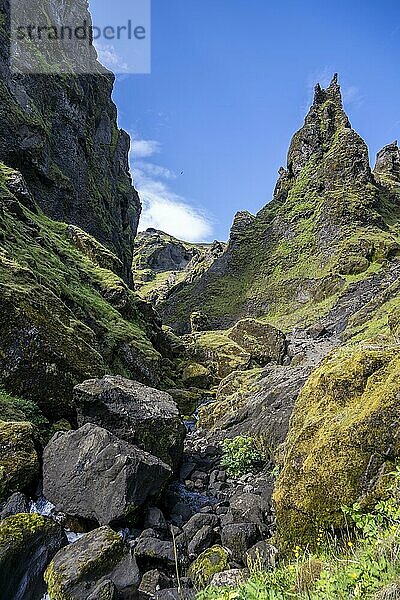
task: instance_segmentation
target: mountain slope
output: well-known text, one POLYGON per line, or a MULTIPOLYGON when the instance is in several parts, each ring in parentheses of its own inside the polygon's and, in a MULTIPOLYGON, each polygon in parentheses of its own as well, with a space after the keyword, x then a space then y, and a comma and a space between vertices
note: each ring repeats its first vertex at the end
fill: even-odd
POLYGON ((166 233, 151 228, 139 233, 135 240, 135 245, 133 261, 133 272, 135 287, 140 295, 157 305, 176 290, 199 279, 202 275, 224 251, 226 245, 217 241, 211 244, 191 243, 181 241, 166 233))
POLYGON ((400 206, 398 161, 399 151, 396 144, 387 147, 380 153, 375 173, 371 172, 366 144, 351 127, 342 105, 340 89, 336 76, 325 91, 317 84, 313 104, 302 127, 294 136, 288 152, 287 168, 281 170, 272 201, 255 216, 245 212, 236 214, 227 250, 198 281, 173 294, 158 307, 167 324, 180 332, 187 331, 191 312, 199 309, 207 314, 214 328, 226 327, 244 316, 263 317, 285 329, 295 326, 307 326, 328 313, 352 283, 380 273, 387 261, 398 255, 400 247, 398 233, 400 206))

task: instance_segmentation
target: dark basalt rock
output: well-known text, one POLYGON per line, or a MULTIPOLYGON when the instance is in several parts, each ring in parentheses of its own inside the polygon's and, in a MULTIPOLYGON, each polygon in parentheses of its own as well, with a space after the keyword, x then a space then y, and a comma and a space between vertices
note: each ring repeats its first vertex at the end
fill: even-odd
POLYGON ((39 461, 35 446, 35 430, 32 424, 27 422, 6 422, 0 421, 0 501, 4 500, 11 494, 15 492, 23 491, 37 483, 40 468, 39 461))
POLYGON ((146 537, 148 536, 140 538, 134 550, 139 566, 147 568, 153 568, 158 566, 161 568, 166 567, 172 568, 175 564, 175 555, 173 542, 168 541, 164 541, 154 537, 146 537))
POLYGON ((188 549, 189 558, 193 559, 200 555, 203 551, 211 547, 215 543, 217 535, 213 528, 209 525, 204 525, 197 531, 193 537, 189 542, 187 547, 188 549))
POLYGON ((166 589, 171 588, 172 583, 171 579, 157 569, 155 569, 146 572, 143 576, 139 589, 139 600, 154 600, 158 591, 166 589))
POLYGON ((67 544, 67 539, 61 526, 49 518, 34 514, 18 514, 5 519, 0 522, 0 600, 40 600, 45 592, 45 587, 43 579, 43 575, 47 566, 57 552, 67 544))
MULTIPOLYGON (((129 136, 117 126, 116 108, 111 99, 114 76, 103 68, 103 74, 83 75, 16 75, 11 73, 8 59, 9 47, 7 36, 2 34, 0 45, 0 160, 22 172, 29 190, 43 211, 53 219, 77 225, 115 253, 121 261, 124 278, 129 283, 132 278, 130 268, 133 250, 133 242, 140 213, 140 200, 132 184, 128 166, 129 136)), ((43 13, 52 17, 54 22, 63 22, 63 14, 77 14, 80 22, 91 22, 86 2, 82 0, 65 0, 55 3, 48 0, 41 1, 43 13)), ((2 31, 9 28, 9 0, 1 0, 0 7, 3 16, 2 31)), ((93 46, 87 58, 95 73, 100 69, 93 46)))
POLYGON ((29 513, 29 503, 27 497, 23 493, 17 492, 10 496, 7 501, 3 505, 0 514, 0 520, 21 513, 29 513))
POLYGON ((122 439, 143 449, 171 465, 176 470, 181 460, 183 451, 183 441, 187 433, 176 404, 168 393, 147 387, 135 381, 131 381, 119 376, 107 376, 102 379, 88 380, 74 388, 74 401, 77 409, 78 419, 78 424, 93 423, 108 430, 122 439))
POLYGON ((112 600, 114 598, 123 598, 127 600, 137 600, 137 592, 140 582, 140 574, 134 557, 127 543, 109 527, 105 526, 86 534, 76 542, 58 552, 46 571, 45 575, 50 597, 62 600, 112 600))
POLYGON ((217 527, 219 523, 219 518, 215 515, 211 514, 207 514, 197 513, 191 517, 189 521, 183 526, 183 530, 185 538, 188 543, 195 537, 196 533, 204 527, 209 527, 213 529, 217 527))
POLYGON ((275 568, 278 560, 278 551, 276 547, 265 541, 260 541, 246 551, 244 555, 244 564, 250 568, 255 564, 259 567, 266 570, 275 568))
POLYGON ((238 562, 242 562, 246 551, 253 546, 256 542, 260 540, 261 536, 259 527, 254 523, 238 523, 227 525, 222 529, 221 537, 222 545, 229 550, 233 559, 238 562))
POLYGON ((132 445, 119 439, 109 432, 92 424, 86 424, 78 430, 55 434, 45 450, 43 457, 43 491, 46 498, 55 505, 59 511, 91 520, 95 520, 101 524, 133 522, 137 519, 140 508, 147 502, 153 501, 158 498, 172 473, 170 467, 155 457, 132 445))

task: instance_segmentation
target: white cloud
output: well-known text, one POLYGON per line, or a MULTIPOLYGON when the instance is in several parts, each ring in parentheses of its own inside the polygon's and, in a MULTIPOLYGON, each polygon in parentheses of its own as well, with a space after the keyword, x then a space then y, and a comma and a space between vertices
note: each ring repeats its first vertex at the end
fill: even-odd
POLYGON ((140 232, 150 227, 161 230, 180 239, 191 242, 208 241, 212 234, 212 227, 210 219, 204 212, 194 207, 185 199, 170 189, 168 182, 176 177, 175 173, 166 168, 144 160, 135 162, 135 157, 146 158, 160 151, 160 144, 152 140, 137 140, 132 143, 131 159, 133 159, 131 167, 134 182, 140 196, 143 206, 139 227, 140 232))
POLYGON ((147 158, 159 152, 160 152, 160 146, 159 142, 152 140, 136 139, 133 136, 132 139, 131 153, 134 158, 147 158))
POLYGON ((94 42, 95 47, 98 55, 98 59, 101 64, 111 71, 128 72, 129 70, 128 64, 119 56, 114 47, 115 46, 102 44, 98 42, 94 42))
POLYGON ((363 97, 358 87, 353 85, 352 85, 342 88, 342 92, 343 102, 348 105, 360 105, 363 101, 363 97))
POLYGON ((147 163, 143 161, 135 161, 135 169, 140 169, 145 172, 149 176, 157 178, 170 179, 168 180, 176 179, 177 176, 176 173, 164 167, 151 163, 147 163))

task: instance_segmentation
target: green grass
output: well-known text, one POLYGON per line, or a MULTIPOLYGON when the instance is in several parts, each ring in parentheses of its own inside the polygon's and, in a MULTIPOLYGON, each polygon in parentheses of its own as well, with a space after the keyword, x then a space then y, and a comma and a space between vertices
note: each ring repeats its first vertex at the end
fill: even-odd
POLYGON ((317 551, 311 554, 307 549, 296 546, 292 549, 292 558, 280 563, 277 567, 266 570, 261 567, 261 560, 256 560, 249 565, 250 576, 247 582, 236 588, 208 588, 198 593, 196 600, 347 600, 358 598, 365 600, 393 600, 399 597, 400 591, 400 469, 391 474, 392 480, 386 499, 378 503, 372 512, 364 513, 358 503, 351 507, 341 507, 348 520, 348 528, 340 538, 320 532, 316 541, 317 551), (393 590, 398 591, 395 596, 393 590))

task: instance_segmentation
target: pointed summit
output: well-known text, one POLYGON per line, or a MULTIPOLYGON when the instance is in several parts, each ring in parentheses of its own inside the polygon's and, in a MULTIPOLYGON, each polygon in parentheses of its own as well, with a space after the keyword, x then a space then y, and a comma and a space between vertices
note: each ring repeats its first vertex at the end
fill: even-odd
POLYGON ((297 176, 309 160, 313 154, 320 157, 329 150, 333 142, 335 134, 340 130, 352 128, 348 118, 343 109, 342 99, 340 86, 338 82, 338 75, 335 73, 330 84, 326 89, 321 88, 319 82, 315 87, 313 103, 306 117, 304 125, 294 136, 288 154, 288 170, 292 175, 297 176))
POLYGON ((340 86, 338 82, 338 75, 339 74, 335 73, 329 85, 326 89, 321 88, 321 84, 317 83, 314 89, 314 97, 313 106, 317 105, 321 105, 329 100, 336 103, 338 106, 342 107, 342 99, 341 90, 340 86))
POLYGON ((333 101, 338 102, 342 107, 342 99, 341 90, 340 86, 338 82, 338 75, 339 74, 335 73, 330 84, 326 90, 326 94, 327 98, 333 101))

